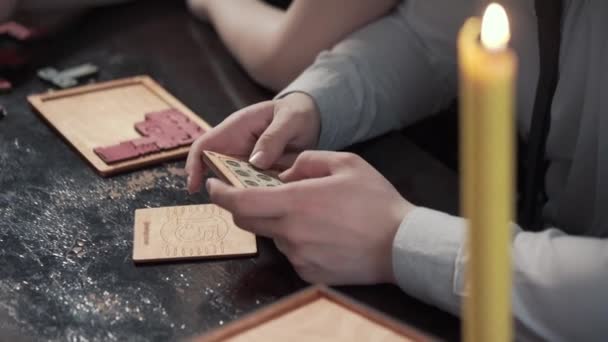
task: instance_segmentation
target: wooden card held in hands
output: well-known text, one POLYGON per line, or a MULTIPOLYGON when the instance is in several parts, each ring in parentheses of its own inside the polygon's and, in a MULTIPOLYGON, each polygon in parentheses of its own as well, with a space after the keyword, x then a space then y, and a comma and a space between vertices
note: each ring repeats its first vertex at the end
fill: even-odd
POLYGON ((229 212, 213 204, 140 209, 135 212, 133 256, 134 262, 154 262, 171 260, 216 258, 253 255, 257 253, 256 235, 241 229, 235 225, 229 212))
POLYGON ((220 178, 236 187, 246 188, 255 187, 272 187, 284 184, 280 180, 270 174, 266 171, 261 171, 246 161, 241 160, 233 157, 210 151, 204 151, 203 156, 204 161, 213 171, 220 178))

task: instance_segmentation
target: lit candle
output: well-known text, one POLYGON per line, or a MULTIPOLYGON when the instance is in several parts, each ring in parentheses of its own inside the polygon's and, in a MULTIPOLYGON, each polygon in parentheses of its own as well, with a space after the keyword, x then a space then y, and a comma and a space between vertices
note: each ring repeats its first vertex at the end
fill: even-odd
POLYGON ((510 305, 511 291, 510 232, 510 222, 513 216, 514 168, 514 92, 517 58, 508 46, 510 35, 508 19, 504 10, 499 4, 490 4, 487 9, 482 20, 475 18, 469 18, 460 31, 458 42, 460 81, 461 203, 463 213, 469 220, 469 234, 467 239, 468 259, 466 274, 467 296, 464 303, 464 322, 463 333, 465 341, 510 341, 512 337, 512 323, 510 305))

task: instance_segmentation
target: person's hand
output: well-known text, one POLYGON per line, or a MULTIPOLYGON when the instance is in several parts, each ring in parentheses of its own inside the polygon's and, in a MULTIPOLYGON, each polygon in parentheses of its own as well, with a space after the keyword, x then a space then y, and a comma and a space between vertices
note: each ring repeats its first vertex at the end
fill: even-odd
POLYGON ((280 100, 263 102, 245 108, 234 113, 216 127, 202 135, 191 147, 185 169, 188 175, 187 187, 190 194, 199 191, 206 168, 202 160, 202 154, 205 149, 224 154, 249 158, 251 163, 262 170, 276 165, 283 168, 291 166, 298 152, 316 147, 319 138, 320 126, 320 117, 313 99, 308 95, 301 93, 293 93, 280 100))
POLYGON ((207 189, 213 202, 231 212, 236 225, 261 236, 272 238, 281 252, 286 255, 301 278, 311 283, 342 284, 365 284, 394 282, 392 267, 392 246, 395 234, 401 222, 414 207, 399 194, 389 182, 364 160, 354 154, 317 151, 309 151, 301 153, 292 167, 279 176, 287 184, 271 188, 251 188, 243 189, 230 186, 217 179, 208 179, 207 189))

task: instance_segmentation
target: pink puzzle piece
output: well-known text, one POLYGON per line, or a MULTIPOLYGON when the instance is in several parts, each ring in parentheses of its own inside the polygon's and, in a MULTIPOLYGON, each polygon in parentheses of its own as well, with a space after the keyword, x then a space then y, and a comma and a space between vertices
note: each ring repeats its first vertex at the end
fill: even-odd
POLYGON ((162 150, 156 145, 154 138, 148 137, 143 137, 136 139, 119 143, 119 144, 106 147, 99 147, 94 149, 94 151, 105 163, 112 163, 131 159, 162 150))
POLYGON ((24 41, 34 36, 34 31, 14 21, 4 23, 0 24, 0 35, 6 34, 18 40, 24 41))
POLYGON ((203 129, 193 122, 181 112, 175 109, 170 109, 158 112, 146 113, 144 121, 135 123, 135 130, 142 135, 142 138, 126 141, 115 145, 95 148, 94 151, 103 161, 109 164, 132 159, 152 153, 168 150, 183 146, 189 145, 203 133, 203 129))

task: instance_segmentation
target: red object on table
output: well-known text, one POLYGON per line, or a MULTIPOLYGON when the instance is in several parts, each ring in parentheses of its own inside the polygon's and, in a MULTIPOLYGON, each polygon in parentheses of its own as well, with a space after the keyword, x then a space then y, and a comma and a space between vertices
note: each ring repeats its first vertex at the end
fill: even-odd
POLYGON ((14 21, 10 21, 5 23, 0 24, 0 35, 7 35, 17 40, 21 41, 25 41, 35 37, 36 31, 26 27, 14 21))
POLYGON ((0 93, 8 92, 8 91, 12 90, 12 83, 9 81, 3 78, 0 78, 0 93))
POLYGON ((6 92, 12 89, 12 85, 10 81, 4 79, 8 74, 13 73, 17 70, 26 66, 31 58, 32 53, 30 41, 40 36, 40 30, 27 27, 14 21, 0 23, 0 92, 6 92))
POLYGON ((164 111, 148 113, 145 116, 145 120, 135 124, 135 129, 144 137, 126 141, 114 145, 94 148, 94 152, 106 163, 109 164, 132 159, 152 153, 174 149, 180 147, 189 145, 204 132, 202 128, 193 122, 181 112, 175 109, 164 110, 164 111))

